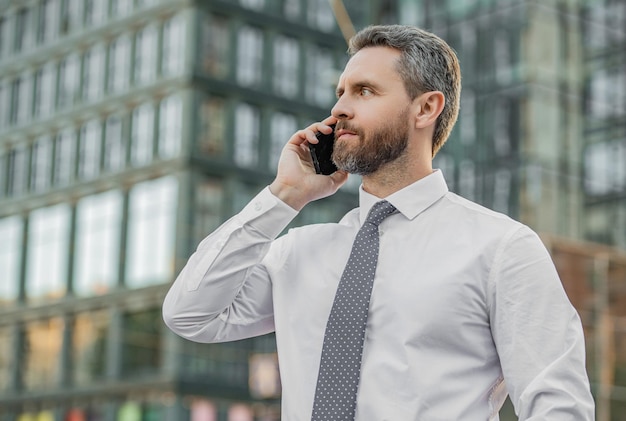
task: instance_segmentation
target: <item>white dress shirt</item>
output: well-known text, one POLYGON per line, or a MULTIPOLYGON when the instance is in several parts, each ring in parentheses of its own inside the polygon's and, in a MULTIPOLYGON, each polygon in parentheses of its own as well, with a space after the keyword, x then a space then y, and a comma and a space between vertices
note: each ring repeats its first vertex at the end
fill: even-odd
MULTIPOLYGON (((585 349, 581 321, 566 295, 547 251, 534 231, 504 215, 489 210, 449 192, 441 171, 437 171, 386 198, 399 212, 388 217, 380 226, 380 255, 370 305, 356 413, 357 421, 410 421, 495 420, 508 391, 520 420, 593 420, 594 405, 585 368, 585 349)), ((299 227, 276 239, 297 213, 265 189, 244 209, 203 240, 172 286, 163 304, 164 321, 180 336, 199 342, 218 342, 236 340, 275 331, 282 384, 282 421, 310 421, 325 328, 336 290, 357 232, 377 198, 360 189, 360 207, 348 213, 340 222, 299 227)))

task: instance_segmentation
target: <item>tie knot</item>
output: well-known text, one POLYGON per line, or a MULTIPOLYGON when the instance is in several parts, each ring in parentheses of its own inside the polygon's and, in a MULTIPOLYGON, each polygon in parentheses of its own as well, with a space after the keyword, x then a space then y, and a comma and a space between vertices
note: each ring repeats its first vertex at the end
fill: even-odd
POLYGON ((370 223, 377 226, 388 216, 395 212, 396 208, 390 203, 385 200, 378 202, 374 204, 370 210, 365 223, 370 223))

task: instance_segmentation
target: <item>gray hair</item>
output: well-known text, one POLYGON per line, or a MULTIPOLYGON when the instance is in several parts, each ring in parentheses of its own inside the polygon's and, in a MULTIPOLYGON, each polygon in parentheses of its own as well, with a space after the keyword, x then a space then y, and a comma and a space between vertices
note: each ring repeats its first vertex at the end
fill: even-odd
POLYGON ((357 33, 354 37, 350 39, 348 52, 352 56, 363 48, 381 46, 389 47, 400 51, 401 55, 396 67, 403 81, 408 95, 412 99, 425 92, 438 91, 442 92, 445 98, 445 105, 436 123, 433 137, 432 156, 436 154, 446 141, 457 119, 460 105, 461 77, 460 68, 456 54, 446 42, 434 34, 415 27, 402 25, 377 25, 367 27, 357 33))

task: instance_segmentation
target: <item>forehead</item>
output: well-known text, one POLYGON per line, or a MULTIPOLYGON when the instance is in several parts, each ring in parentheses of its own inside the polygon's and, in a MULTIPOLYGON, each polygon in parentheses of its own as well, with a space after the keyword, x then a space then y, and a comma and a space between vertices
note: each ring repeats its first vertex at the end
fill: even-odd
POLYGON ((393 48, 381 46, 375 47, 367 47, 360 50, 353 56, 349 60, 339 80, 339 84, 350 83, 350 81, 364 79, 371 80, 375 80, 381 83, 388 81, 388 82, 397 81, 402 82, 400 75, 396 67, 401 55, 400 51, 393 48))

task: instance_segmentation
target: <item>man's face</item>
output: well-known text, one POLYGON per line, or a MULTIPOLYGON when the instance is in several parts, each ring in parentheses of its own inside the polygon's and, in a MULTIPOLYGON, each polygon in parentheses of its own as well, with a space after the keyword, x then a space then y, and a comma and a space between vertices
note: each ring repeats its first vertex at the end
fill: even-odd
POLYGON ((331 113, 339 120, 335 129, 336 138, 333 159, 339 168, 354 174, 367 175, 374 173, 384 164, 395 160, 405 153, 408 142, 410 113, 409 109, 410 101, 401 78, 395 68, 396 62, 400 55, 399 51, 385 47, 370 47, 359 51, 349 61, 339 81, 337 89, 338 100, 331 113))

